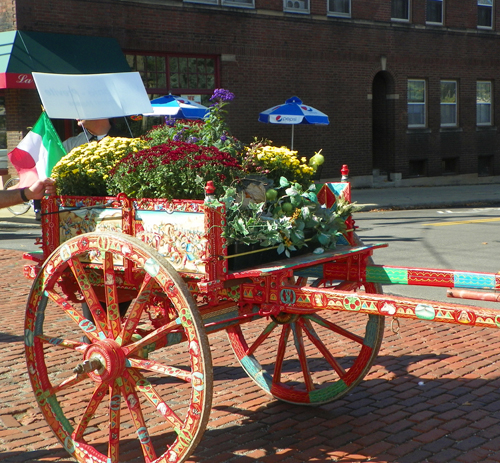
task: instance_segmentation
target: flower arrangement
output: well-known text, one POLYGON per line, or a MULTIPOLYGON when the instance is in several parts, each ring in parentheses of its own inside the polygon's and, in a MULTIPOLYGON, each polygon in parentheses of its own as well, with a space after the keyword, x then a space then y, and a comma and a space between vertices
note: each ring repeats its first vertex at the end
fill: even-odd
POLYGON ((110 172, 121 158, 130 153, 135 153, 148 146, 146 141, 136 138, 106 137, 99 142, 87 143, 75 148, 60 160, 53 169, 52 176, 56 181, 58 194, 67 195, 105 196, 109 194, 107 184, 110 172))
POLYGON ((309 165, 305 156, 299 159, 297 155, 297 151, 292 151, 285 147, 276 147, 271 145, 269 141, 255 141, 244 149, 242 165, 245 171, 249 174, 256 174, 264 176, 273 182, 270 186, 279 185, 281 176, 293 183, 298 183, 306 190, 312 182, 312 177, 316 170, 316 165, 309 165))
POLYGON ((244 145, 231 135, 225 119, 227 112, 225 108, 234 98, 234 94, 227 90, 223 89, 216 89, 210 100, 214 102, 210 107, 207 116, 202 120, 191 121, 189 120, 166 120, 165 124, 154 128, 146 134, 146 138, 151 146, 161 144, 171 140, 176 141, 183 141, 203 146, 212 146, 217 148, 222 151, 230 153, 234 156, 238 155, 244 145))
POLYGON ((311 252, 322 253, 326 249, 335 248, 338 237, 346 231, 345 217, 357 207, 343 199, 338 199, 337 212, 333 212, 320 204, 316 195, 316 185, 311 185, 305 190, 296 182, 292 183, 282 176, 276 189, 278 193, 274 200, 267 200, 260 202, 250 202, 246 204, 238 197, 237 189, 230 187, 225 189, 225 195, 219 200, 213 200, 209 201, 209 206, 219 206, 224 203, 226 211, 226 225, 223 234, 229 246, 234 243, 243 243, 249 245, 257 243, 264 247, 276 247, 278 254, 284 253, 287 257, 291 257, 291 252, 306 246, 310 248, 311 252))
POLYGON ((108 184, 108 189, 111 194, 122 192, 134 198, 197 199, 203 199, 205 195, 205 188, 207 181, 212 180, 217 189, 216 194, 223 195, 223 185, 231 184, 233 180, 242 174, 241 167, 238 161, 228 153, 222 151, 212 146, 207 147, 181 141, 169 141, 169 142, 148 148, 139 152, 134 152, 122 158, 113 169, 108 184))
POLYGON ((226 218, 223 235, 228 243, 259 244, 263 247, 275 247, 279 253, 290 257, 293 252, 303 248, 319 253, 335 246, 339 236, 345 233, 345 219, 357 206, 342 199, 338 199, 335 211, 328 209, 318 202, 313 177, 324 161, 321 150, 308 160, 285 147, 277 147, 267 140, 256 140, 245 148, 230 133, 224 118, 227 104, 235 97, 232 93, 218 88, 211 99, 214 103, 204 121, 167 121, 164 125, 153 128, 143 139, 111 138, 107 137, 99 143, 93 142, 74 149, 54 167, 53 176, 57 180, 58 192, 65 195, 116 195, 122 192, 132 198, 193 199, 202 200, 210 207, 225 206, 226 218), (205 198, 205 188, 208 181, 212 181, 217 190, 209 198, 205 198))

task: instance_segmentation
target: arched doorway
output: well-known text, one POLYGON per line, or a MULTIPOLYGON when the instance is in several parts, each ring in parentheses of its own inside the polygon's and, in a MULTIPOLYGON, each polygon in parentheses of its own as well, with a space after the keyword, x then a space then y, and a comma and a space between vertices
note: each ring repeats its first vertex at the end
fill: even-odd
POLYGON ((372 160, 373 169, 380 170, 380 175, 388 177, 391 172, 396 172, 395 167, 395 154, 394 149, 395 127, 395 110, 394 81, 391 75, 386 71, 380 71, 375 76, 372 85, 372 160))

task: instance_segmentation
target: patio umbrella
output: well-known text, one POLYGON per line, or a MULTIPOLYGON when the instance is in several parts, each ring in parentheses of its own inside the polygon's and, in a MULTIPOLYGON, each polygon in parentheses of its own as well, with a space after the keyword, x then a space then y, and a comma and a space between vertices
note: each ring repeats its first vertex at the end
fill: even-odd
POLYGON ((162 115, 171 117, 177 119, 203 119, 208 112, 208 108, 202 105, 181 97, 172 95, 167 95, 151 100, 151 105, 153 109, 153 113, 144 114, 144 116, 160 116, 162 115))
POLYGON ((330 123, 327 115, 310 106, 303 104, 301 100, 296 95, 287 100, 284 104, 273 107, 260 113, 258 121, 266 123, 277 124, 292 125, 292 131, 291 148, 293 151, 294 125, 299 124, 318 124, 327 125, 330 123))

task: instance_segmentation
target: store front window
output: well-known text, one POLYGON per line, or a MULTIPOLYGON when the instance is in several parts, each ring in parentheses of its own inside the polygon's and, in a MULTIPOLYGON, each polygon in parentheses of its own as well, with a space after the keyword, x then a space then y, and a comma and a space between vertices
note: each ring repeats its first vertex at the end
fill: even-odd
POLYGON ((198 55, 158 54, 142 54, 129 52, 125 55, 132 70, 139 72, 144 83, 147 93, 153 98, 169 94, 181 95, 205 105, 209 104, 209 99, 215 89, 219 87, 219 57, 215 55, 198 55))

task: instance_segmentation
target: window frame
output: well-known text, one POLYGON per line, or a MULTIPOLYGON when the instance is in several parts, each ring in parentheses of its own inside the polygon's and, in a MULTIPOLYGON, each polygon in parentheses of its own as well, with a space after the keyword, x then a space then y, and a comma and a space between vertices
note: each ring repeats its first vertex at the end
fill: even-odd
POLYGON ((459 112, 458 114, 459 106, 459 84, 458 80, 454 79, 441 79, 440 82, 440 126, 443 128, 455 128, 459 126, 459 112), (443 97, 443 84, 450 84, 450 83, 454 84, 455 88, 455 102, 443 102, 442 95, 443 97), (443 110, 447 107, 454 107, 455 107, 454 118, 454 122, 443 122, 443 110))
POLYGON ((493 94, 494 96, 493 89, 493 81, 489 80, 478 80, 476 83, 476 127, 489 127, 493 126, 493 94), (488 84, 489 88, 489 103, 481 103, 478 101, 479 91, 479 84, 488 84), (489 106, 489 122, 480 122, 479 117, 483 112, 478 110, 479 108, 489 106))
POLYGON ((344 0, 348 2, 348 9, 349 11, 347 13, 343 12, 333 11, 335 10, 330 10, 330 2, 334 2, 336 0, 327 0, 327 15, 330 16, 338 17, 351 18, 352 6, 352 1, 350 0, 344 0))
POLYGON ((283 0, 283 11, 286 12, 291 13, 306 14, 310 14, 310 0, 283 0), (287 5, 291 3, 293 5, 293 4, 298 3, 305 3, 307 7, 303 8, 297 8, 293 6, 287 6, 287 5))
POLYGON ((404 22, 410 22, 411 18, 411 0, 391 0, 391 21, 404 22), (398 1, 402 3, 406 2, 407 6, 407 11, 408 13, 406 18, 393 16, 393 7, 394 3, 398 1))
MULTIPOLYGON (((151 95, 165 95, 171 93, 177 95, 193 94, 194 95, 212 95, 215 89, 220 87, 220 55, 204 54, 161 53, 138 50, 123 50, 132 71, 138 71, 145 86, 146 92, 151 95), (213 87, 207 85, 206 88, 200 87, 172 87, 171 82, 171 67, 170 58, 205 59, 213 60, 213 87), (157 87, 149 86, 146 81, 148 70, 141 70, 131 65, 129 59, 130 56, 152 57, 165 59, 164 72, 155 72, 156 75, 164 73, 165 87, 157 87)), ((133 60, 136 64, 137 59, 133 60)))
POLYGON ((249 0, 248 2, 243 0, 183 0, 184 3, 192 3, 203 4, 228 7, 245 8, 255 9, 255 0, 249 0))
POLYGON ((477 0, 477 28, 480 29, 489 30, 493 30, 494 16, 494 0, 477 0), (480 19, 480 13, 481 9, 486 9, 484 8, 489 8, 490 12, 490 25, 484 25, 479 23, 480 19), (489 2, 487 1, 491 2, 491 5, 486 5, 485 2, 489 2))
POLYGON ((444 23, 444 8, 445 10, 444 0, 426 0, 426 24, 435 25, 443 25, 444 23), (428 20, 429 8, 430 2, 433 2, 433 4, 441 3, 441 21, 432 21, 428 20))
POLYGON ((416 78, 407 78, 407 110, 408 118, 407 127, 410 129, 419 129, 427 127, 427 83, 426 79, 416 78), (411 100, 410 97, 410 82, 419 82, 423 83, 423 101, 411 100), (411 106, 421 106, 423 109, 422 113, 423 117, 423 123, 415 124, 410 124, 410 114, 415 114, 409 110, 411 106))

